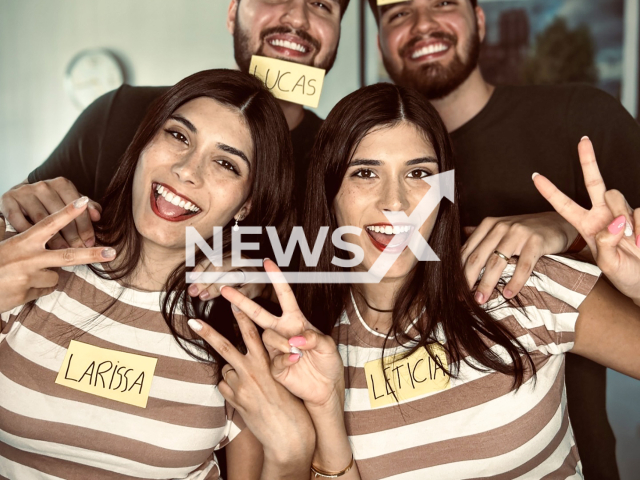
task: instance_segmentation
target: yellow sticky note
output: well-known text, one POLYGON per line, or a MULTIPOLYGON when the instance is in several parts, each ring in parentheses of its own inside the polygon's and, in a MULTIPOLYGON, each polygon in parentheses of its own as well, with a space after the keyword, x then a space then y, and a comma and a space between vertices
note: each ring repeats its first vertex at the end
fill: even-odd
POLYGON ((325 74, 325 70, 282 60, 253 55, 249 72, 263 82, 276 98, 314 108, 318 107, 325 74))
POLYGON ((62 365, 58 373, 55 383, 91 394, 136 406, 146 408, 150 389, 157 361, 155 358, 102 348, 72 340, 62 365))
MULTIPOLYGON (((417 397, 432 392, 445 390, 450 387, 450 379, 446 372, 431 358, 425 348, 421 348, 409 356, 403 359, 401 354, 386 357, 381 361, 380 359, 368 362, 364 366, 371 407, 377 408, 417 397)), ((428 347, 445 368, 448 369, 447 356, 441 345, 433 344, 428 347)))
POLYGON ((407 0, 377 0, 377 5, 380 6, 396 3, 405 2, 409 1, 407 0))

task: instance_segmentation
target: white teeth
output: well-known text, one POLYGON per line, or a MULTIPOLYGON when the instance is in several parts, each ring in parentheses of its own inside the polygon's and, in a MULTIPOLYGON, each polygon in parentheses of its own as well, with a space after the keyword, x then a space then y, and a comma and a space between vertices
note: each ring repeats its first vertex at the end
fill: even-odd
POLYGON ((436 44, 433 44, 422 48, 414 52, 410 58, 414 59, 422 56, 440 52, 447 50, 449 48, 447 45, 440 43, 436 44))
POLYGON ((396 235, 400 233, 400 228, 398 226, 394 226, 392 230, 393 234, 396 235))
POLYGON ((393 227, 389 225, 388 224, 385 228, 384 226, 384 233, 388 235, 389 235, 393 233, 393 227))
POLYGON ((274 39, 269 42, 271 45, 276 46, 282 47, 298 51, 302 53, 306 53, 306 48, 299 44, 285 40, 278 39, 274 39))
POLYGON ((159 194, 163 196, 167 202, 171 203, 184 209, 196 213, 200 211, 200 209, 190 202, 185 200, 184 199, 165 188, 161 185, 155 188, 159 194))
POLYGON ((397 235, 397 234, 410 232, 412 227, 410 225, 392 226, 367 226, 366 228, 371 231, 378 233, 383 233, 389 235, 397 235))

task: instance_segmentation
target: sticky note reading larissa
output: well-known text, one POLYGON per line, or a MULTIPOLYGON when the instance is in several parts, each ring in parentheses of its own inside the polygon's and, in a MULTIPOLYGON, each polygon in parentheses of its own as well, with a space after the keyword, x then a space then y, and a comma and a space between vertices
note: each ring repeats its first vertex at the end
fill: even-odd
POLYGON ((440 345, 434 344, 429 347, 434 355, 439 359, 441 366, 431 358, 424 346, 411 355, 403 359, 401 354, 385 357, 382 362, 380 359, 368 362, 364 366, 371 407, 376 408, 411 399, 429 393, 446 389, 450 387, 449 377, 443 368, 448 369, 446 353, 440 345))
POLYGON ((249 73, 260 79, 276 98, 295 103, 315 108, 318 106, 326 70, 286 61, 253 55, 251 61, 249 73))
POLYGON ((56 379, 56 383, 71 388, 102 397, 140 407, 146 408, 148 397, 157 361, 155 358, 102 348, 72 340, 62 365, 56 379))

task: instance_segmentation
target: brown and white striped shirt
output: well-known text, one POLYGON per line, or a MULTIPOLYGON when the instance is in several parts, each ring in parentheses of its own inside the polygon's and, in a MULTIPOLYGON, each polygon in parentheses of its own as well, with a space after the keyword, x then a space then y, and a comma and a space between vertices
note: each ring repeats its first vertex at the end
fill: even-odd
MULTIPOLYGON (((336 324, 333 335, 345 365, 346 388, 345 419, 352 450, 363 480, 486 479, 582 479, 581 465, 569 419, 564 383, 564 354, 573 347, 578 307, 595 284, 601 271, 591 265, 555 256, 541 259, 520 295, 526 313, 508 305, 498 306, 505 301, 501 296, 494 296, 487 305, 495 319, 506 325, 530 353, 537 368, 536 380, 525 374, 525 383, 516 391, 512 391, 513 378, 493 371, 480 372, 463 363, 449 366, 459 370, 457 378, 450 378, 422 351, 407 359, 386 363, 386 380, 382 373, 381 355, 385 337, 366 325, 353 301, 336 324)), ((384 358, 406 352, 405 348, 393 340, 388 340, 384 358)), ((512 276, 515 266, 511 263, 505 272, 505 278, 512 276)), ((508 360, 505 350, 494 346, 493 350, 508 360)), ((444 351, 434 350, 438 357, 447 361, 444 351)), ((437 335, 439 344, 446 341, 440 330, 437 335)))
MULTIPOLYGON (((34 308, 20 307, 2 314, 2 333, 0 337, 0 477, 15 479, 169 479, 211 480, 220 478, 214 451, 232 440, 244 427, 242 420, 225 402, 218 390, 212 367, 189 356, 173 338, 161 314, 161 293, 125 289, 116 282, 99 278, 86 265, 62 269, 56 292, 36 300, 34 308), (60 385, 55 382, 72 340, 95 347, 157 359, 145 408, 60 385)), ((79 382, 106 386, 90 368, 79 382)))

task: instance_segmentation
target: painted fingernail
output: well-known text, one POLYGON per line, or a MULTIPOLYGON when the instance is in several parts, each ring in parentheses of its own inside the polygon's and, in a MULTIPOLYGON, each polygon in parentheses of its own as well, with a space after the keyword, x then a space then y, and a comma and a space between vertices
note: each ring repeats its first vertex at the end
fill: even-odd
POLYGON ((198 287, 194 284, 192 284, 188 289, 188 293, 192 296, 196 296, 198 293, 198 287))
POLYGON ((626 222, 626 219, 624 215, 622 215, 613 220, 614 221, 608 226, 608 230, 611 234, 615 235, 622 231, 625 226, 626 222))
POLYGON ((534 180, 537 176, 541 175, 537 172, 534 172, 532 175, 532 180, 534 180))
POLYGON ((624 234, 626 237, 631 237, 633 234, 633 228, 629 221, 626 221, 625 227, 624 234))
POLYGON ((239 312, 241 311, 236 305, 232 304, 231 305, 231 309, 235 312, 239 312))
POLYGON ((268 256, 267 258, 264 258, 263 261, 263 265, 269 260, 268 256))
POLYGON ((581 139, 581 141, 586 140, 584 139, 589 140, 589 137, 587 136, 583 136, 581 139))
POLYGON ((513 296, 513 292, 511 290, 507 289, 506 288, 503 292, 503 296, 506 298, 511 298, 513 296))
POLYGON ((104 248, 101 253, 101 256, 104 258, 111 258, 115 256, 117 254, 116 253, 115 249, 108 247, 109 248, 104 248))
POLYGON ((219 288, 219 290, 222 294, 222 290, 225 288, 227 288, 227 286, 225 285, 221 285, 219 288))
POLYGON ((189 327, 193 330, 197 332, 201 331, 203 327, 202 326, 198 321, 194 319, 191 319, 187 321, 189 327))
POLYGON ((204 291, 200 293, 199 298, 202 300, 206 300, 211 297, 210 296, 209 292, 206 290, 204 290, 204 291))
POLYGON ((292 362, 296 362, 298 359, 299 361, 300 355, 298 354, 290 354, 289 357, 289 361, 292 362))
POLYGON ((293 347, 298 347, 306 345, 306 341, 305 337, 301 336, 296 336, 289 339, 289 345, 293 347))
POLYGON ((73 202, 74 208, 79 209, 83 207, 89 202, 89 198, 85 196, 78 199, 73 202))
POLYGON ((301 350, 294 346, 293 345, 290 349, 290 353, 293 355, 297 355, 300 357, 304 356, 303 355, 303 353, 301 350))
POLYGON ((480 304, 482 304, 484 300, 484 297, 482 293, 480 292, 476 292, 475 297, 476 302, 480 304))
POLYGON ((90 248, 94 246, 95 244, 95 237, 92 237, 83 242, 87 248, 90 248))

